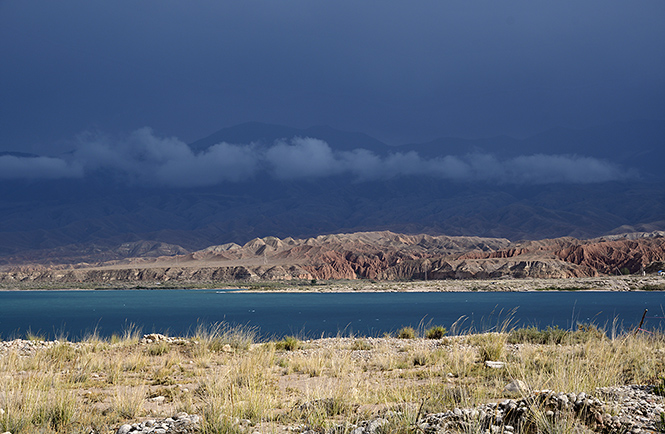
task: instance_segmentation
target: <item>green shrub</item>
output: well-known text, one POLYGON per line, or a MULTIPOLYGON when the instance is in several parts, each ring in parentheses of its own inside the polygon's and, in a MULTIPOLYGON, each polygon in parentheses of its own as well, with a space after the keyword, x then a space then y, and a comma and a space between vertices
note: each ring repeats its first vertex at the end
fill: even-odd
POLYGON ((439 326, 435 326, 433 327, 432 327, 426 331, 426 338, 431 339, 440 339, 444 337, 447 333, 447 329, 445 327, 439 326))
POLYGON ((505 355, 505 345, 508 337, 504 334, 498 333, 487 333, 484 334, 473 336, 469 343, 477 345, 481 362, 490 361, 498 361, 505 355))
POLYGON ((545 330, 541 330, 534 326, 516 329, 511 331, 508 338, 508 343, 522 343, 545 344, 562 344, 571 333, 556 326, 554 327, 548 326, 545 330))
POLYGON ((75 417, 76 409, 76 401, 73 395, 63 392, 59 392, 54 399, 44 401, 40 407, 38 407, 33 415, 33 424, 51 428, 57 432, 70 424, 75 417))
POLYGON ((578 330, 577 330, 571 334, 571 340, 575 343, 582 343, 587 342, 593 340, 601 340, 606 338, 606 335, 603 330, 592 324, 586 324, 582 323, 578 325, 578 330))
POLYGON ((416 331, 411 327, 403 327, 403 328, 399 330, 397 337, 401 339, 414 339, 416 336, 416 331))
POLYGON ((170 348, 168 342, 164 341, 160 341, 150 345, 147 349, 147 351, 148 355, 153 356, 160 356, 166 354, 170 351, 170 348))
POLYGON ((557 326, 553 327, 549 326, 545 329, 541 330, 534 326, 516 329, 510 332, 508 338, 508 343, 522 343, 545 344, 555 345, 558 344, 571 344, 587 342, 591 340, 605 338, 605 333, 593 324, 579 324, 577 331, 569 331, 562 329, 557 326))
POLYGON ((280 350, 293 351, 298 349, 302 346, 300 340, 293 336, 286 336, 283 340, 276 342, 275 347, 280 350))
POLYGON ((361 339, 356 339, 353 343, 351 347, 352 350, 370 350, 372 349, 372 345, 366 341, 361 339))
POLYGON ((413 364, 413 366, 425 366, 429 363, 429 358, 427 354, 421 353, 414 355, 414 356, 412 360, 413 364))
POLYGON ((39 342, 44 341, 46 340, 45 336, 42 334, 33 333, 30 329, 26 334, 26 340, 39 342))

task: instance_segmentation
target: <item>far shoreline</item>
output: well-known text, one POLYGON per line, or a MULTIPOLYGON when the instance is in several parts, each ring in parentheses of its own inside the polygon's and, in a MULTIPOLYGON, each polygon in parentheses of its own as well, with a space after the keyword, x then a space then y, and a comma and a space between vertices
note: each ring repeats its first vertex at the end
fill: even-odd
POLYGON ((162 290, 207 290, 246 293, 366 293, 421 292, 555 292, 588 291, 600 292, 665 291, 665 278, 657 275, 638 276, 634 275, 572 278, 517 278, 434 280, 426 281, 381 281, 360 279, 356 280, 306 281, 288 280, 284 281, 228 282, 179 282, 175 281, 155 282, 88 282, 80 285, 57 282, 17 282, 13 284, 6 282, 0 283, 0 292, 27 291, 108 291, 137 290, 157 291, 162 290))

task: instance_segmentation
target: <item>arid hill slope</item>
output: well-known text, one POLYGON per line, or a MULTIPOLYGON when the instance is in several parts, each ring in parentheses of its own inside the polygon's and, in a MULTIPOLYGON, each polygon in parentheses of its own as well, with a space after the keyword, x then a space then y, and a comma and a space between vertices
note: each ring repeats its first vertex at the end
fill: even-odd
MULTIPOLYGON (((553 278, 592 277, 608 274, 654 272, 662 267, 665 260, 665 238, 661 232, 619 235, 590 240, 563 238, 513 243, 506 239, 495 238, 406 235, 389 232, 363 232, 359 233, 327 235, 305 239, 267 237, 254 239, 242 246, 231 243, 184 254, 157 256, 161 248, 148 248, 144 242, 138 246, 124 245, 115 250, 141 255, 120 260, 92 263, 96 255, 89 255, 89 262, 55 265, 23 264, 6 267, 0 275, 0 282, 8 283, 25 281, 46 282, 86 282, 199 281, 322 279, 355 279, 398 280, 475 279, 509 277, 553 278)), ((169 246, 170 251, 185 252, 177 246, 169 246)), ((102 251, 100 257, 107 257, 102 251)))

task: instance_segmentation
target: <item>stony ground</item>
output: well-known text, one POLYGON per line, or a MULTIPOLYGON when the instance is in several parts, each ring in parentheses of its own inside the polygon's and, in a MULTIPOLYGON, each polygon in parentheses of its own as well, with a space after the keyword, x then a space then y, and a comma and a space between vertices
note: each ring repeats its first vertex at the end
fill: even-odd
POLYGON ((548 345, 509 342, 508 335, 495 333, 430 339, 378 338, 332 338, 243 345, 237 336, 215 341, 209 337, 175 338, 155 334, 113 342, 49 342, 34 340, 0 341, 0 427, 13 434, 36 432, 83 432, 87 434, 208 433, 342 433, 363 434, 400 433, 480 433, 496 434, 545 433, 664 433, 665 402, 661 383, 652 383, 665 372, 665 345, 662 339, 626 337, 626 341, 590 340, 567 345, 548 345), (33 413, 28 424, 13 430, 7 428, 12 415, 35 404, 23 399, 18 407, 10 400, 15 394, 30 395, 42 387, 48 396, 48 387, 66 388, 75 405, 87 415, 73 412, 66 429, 36 421, 33 413), (135 399, 136 410, 130 414, 122 410, 121 396, 128 400, 135 399), (41 375, 49 377, 32 388, 28 383, 41 375), (629 381, 650 379, 652 384, 634 384, 629 381), (121 395, 129 390, 141 392, 137 395, 121 395), (598 378, 574 379, 575 375, 598 378), (603 365, 617 362, 618 368, 603 365))

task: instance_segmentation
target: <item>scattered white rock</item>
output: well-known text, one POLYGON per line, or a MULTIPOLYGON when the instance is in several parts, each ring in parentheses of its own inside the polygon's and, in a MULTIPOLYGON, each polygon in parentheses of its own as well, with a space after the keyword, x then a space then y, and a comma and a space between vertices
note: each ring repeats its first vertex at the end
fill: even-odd
POLYGON ((521 380, 514 380, 508 384, 504 388, 504 393, 511 395, 519 394, 523 394, 527 392, 529 388, 526 383, 521 380))
POLYGON ((132 425, 126 424, 122 425, 116 432, 116 434, 183 434, 196 433, 200 432, 200 419, 198 415, 192 415, 182 412, 172 417, 161 420, 150 419, 142 423, 136 423, 132 425))
POLYGON ((127 434, 133 429, 132 425, 126 424, 121 425, 116 432, 116 434, 127 434))

